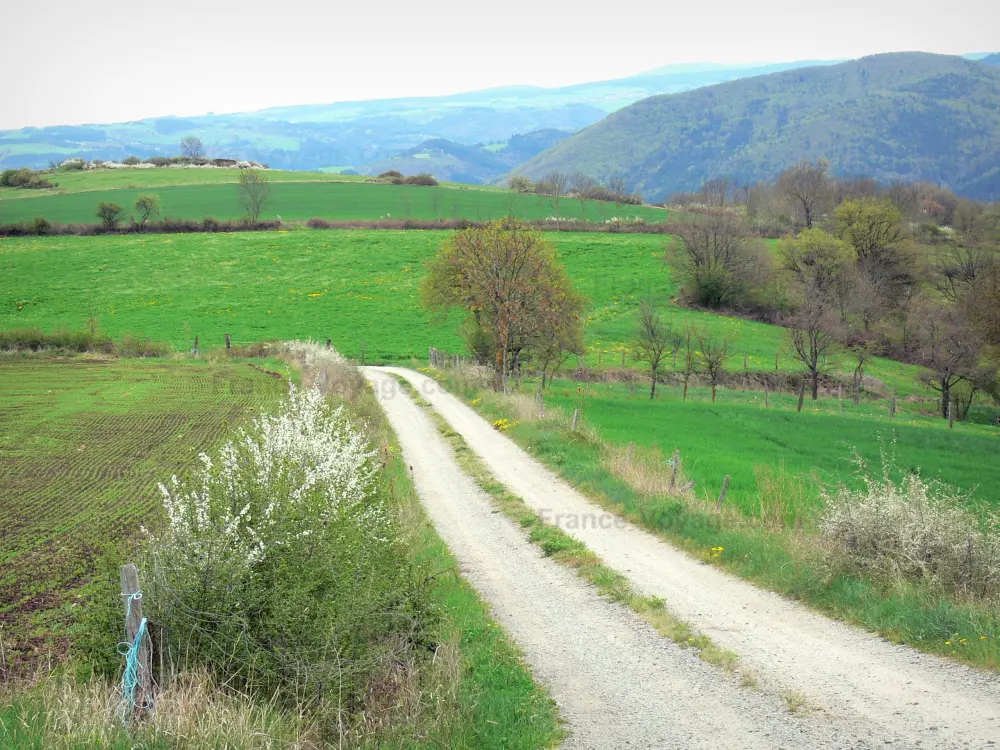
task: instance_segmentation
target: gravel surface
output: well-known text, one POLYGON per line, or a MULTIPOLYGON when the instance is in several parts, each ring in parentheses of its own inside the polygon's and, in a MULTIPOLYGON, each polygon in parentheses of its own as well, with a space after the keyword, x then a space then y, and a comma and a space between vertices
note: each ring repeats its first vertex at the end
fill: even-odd
POLYGON ((543 556, 516 525, 493 508, 489 497, 459 468, 450 449, 426 414, 384 373, 368 367, 363 372, 372 383, 396 433, 423 504, 437 530, 457 558, 463 573, 490 606, 494 617, 512 635, 536 677, 549 688, 571 733, 565 748, 867 748, 875 745, 855 732, 845 732, 822 719, 794 717, 776 696, 740 689, 733 678, 699 660, 694 651, 682 649, 659 635, 629 610, 603 600, 575 574, 543 556))
MULTIPOLYGON (((737 655, 771 688, 801 692, 831 727, 880 747, 983 748, 1000 746, 1000 678, 895 644, 860 629, 830 619, 691 558, 659 538, 624 521, 585 498, 429 378, 408 369, 387 368, 409 380, 480 457, 496 477, 537 512, 583 542, 609 566, 626 575, 640 591, 664 597, 671 612, 737 655)), ((533 595, 524 597, 534 606, 542 601, 533 595)))

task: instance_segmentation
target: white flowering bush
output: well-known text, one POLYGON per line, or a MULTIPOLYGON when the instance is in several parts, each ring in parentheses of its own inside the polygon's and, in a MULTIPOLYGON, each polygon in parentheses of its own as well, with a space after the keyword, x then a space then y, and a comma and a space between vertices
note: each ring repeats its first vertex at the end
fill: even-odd
POLYGON ((890 582, 902 579, 930 583, 957 596, 985 599, 996 597, 1000 590, 1000 529, 995 517, 984 517, 971 511, 966 500, 939 482, 927 481, 915 473, 909 473, 897 482, 891 478, 891 460, 883 453, 881 476, 873 476, 858 457, 860 487, 842 485, 824 495, 824 510, 818 527, 828 543, 828 551, 836 565, 855 573, 890 582))
POLYGON ((201 455, 201 467, 185 479, 174 478, 160 487, 167 519, 163 528, 150 536, 143 574, 150 620, 164 629, 170 653, 216 671, 225 681, 284 694, 297 701, 305 694, 326 700, 325 690, 336 691, 339 700, 348 700, 388 649, 396 649, 429 619, 413 615, 427 610, 421 589, 413 580, 387 492, 365 435, 348 418, 343 407, 332 407, 317 388, 292 389, 280 412, 258 417, 211 456, 201 455))

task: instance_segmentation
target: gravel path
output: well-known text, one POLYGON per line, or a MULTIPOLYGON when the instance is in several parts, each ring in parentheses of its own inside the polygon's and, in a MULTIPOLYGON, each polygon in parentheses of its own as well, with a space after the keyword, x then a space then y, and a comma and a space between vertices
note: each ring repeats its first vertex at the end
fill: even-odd
POLYGON ((543 516, 586 544, 609 566, 626 575, 641 591, 664 597, 670 610, 720 645, 737 653, 744 662, 774 688, 797 690, 822 711, 831 723, 851 734, 860 731, 881 747, 983 748, 1000 746, 1000 681, 997 677, 889 642, 860 629, 837 622, 691 558, 655 536, 615 517, 577 492, 429 378, 408 369, 387 368, 410 381, 484 461, 496 478, 543 516))
POLYGON ((545 558, 526 540, 524 532, 492 507, 489 497, 457 466, 452 452, 426 414, 385 373, 368 367, 363 373, 371 381, 397 435, 423 504, 436 528, 458 560, 463 574, 490 605, 494 616, 511 634, 537 678, 550 688, 572 735, 564 746, 572 748, 820 748, 868 748, 875 744, 818 719, 793 717, 776 697, 740 689, 731 678, 660 636, 630 611, 605 601, 572 572, 545 558))

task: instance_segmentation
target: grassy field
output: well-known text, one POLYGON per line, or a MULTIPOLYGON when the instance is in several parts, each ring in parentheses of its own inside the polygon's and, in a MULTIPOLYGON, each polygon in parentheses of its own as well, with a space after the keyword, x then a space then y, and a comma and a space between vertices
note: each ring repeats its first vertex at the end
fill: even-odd
POLYGON ((8 356, 0 359, 0 591, 0 622, 6 630, 7 660, 21 655, 39 657, 43 648, 64 646, 67 611, 86 583, 89 564, 107 545, 130 537, 162 512, 157 483, 195 463, 199 452, 216 444, 232 423, 275 402, 286 386, 246 365, 107 360, 26 358, 8 356))
MULTIPOLYGON (((364 338, 367 362, 408 360, 425 356, 430 345, 457 353, 465 347, 455 332, 459 316, 438 319, 420 308, 419 287, 425 264, 449 234, 445 232, 316 230, 295 232, 0 239, 0 268, 5 280, 0 295, 0 328, 85 328, 93 311, 106 331, 116 336, 132 330, 187 349, 197 334, 203 346, 220 345, 227 331, 238 341, 331 337, 342 352, 359 359, 364 338)), ((691 321, 705 332, 730 341, 733 353, 727 368, 741 372, 745 352, 749 371, 773 371, 776 352, 782 372, 799 370, 787 350, 787 332, 774 326, 675 307, 669 303, 677 289, 662 261, 664 237, 592 233, 547 233, 577 289, 591 301, 587 315, 588 365, 617 366, 634 330, 634 309, 644 295, 663 305, 666 318, 678 328, 691 321)), ((867 371, 903 396, 919 391, 914 367, 879 359, 867 371)), ((635 366, 626 350, 626 364, 635 366)))
POLYGON ((522 407, 498 394, 477 390, 470 381, 453 378, 451 370, 437 373, 441 381, 489 420, 507 419, 513 426, 506 433, 534 456, 594 500, 631 521, 659 533, 706 564, 718 565, 759 585, 805 602, 828 615, 861 625, 892 640, 991 670, 1000 670, 1000 626, 995 605, 951 599, 931 586, 878 582, 837 571, 825 562, 810 511, 818 506, 818 496, 810 486, 802 493, 796 472, 816 473, 828 482, 850 479, 853 446, 878 461, 878 434, 896 439, 897 470, 904 471, 919 465, 925 475, 939 475, 965 487, 969 481, 983 480, 974 497, 996 509, 1000 497, 990 484, 997 444, 997 436, 963 425, 950 433, 934 424, 877 422, 873 414, 833 415, 828 402, 817 412, 794 413, 791 398, 782 399, 781 409, 762 410, 761 405, 740 404, 735 394, 713 407, 702 387, 684 405, 673 399, 641 404, 624 394, 576 393, 576 385, 558 381, 546 399, 547 419, 525 417, 522 407), (638 448, 659 446, 666 458, 674 447, 681 447, 684 473, 695 480, 698 497, 683 499, 637 491, 607 461, 608 452, 632 440, 638 448), (764 522, 755 504, 754 466, 787 466, 782 502, 803 502, 804 529, 787 515, 784 527, 764 522), (718 513, 715 502, 724 474, 733 476, 725 505, 741 507, 742 513, 718 513), (585 429, 572 432, 569 415, 583 401, 585 429))
MULTIPOLYGON (((427 220, 461 218, 483 221, 513 213, 521 219, 539 220, 556 214, 548 198, 474 186, 445 185, 434 188, 362 182, 362 178, 317 173, 269 172, 273 185, 261 218, 265 220, 302 221, 314 217, 336 220, 377 220, 384 217, 427 220)), ((139 194, 155 192, 161 199, 161 216, 199 220, 209 215, 221 219, 242 217, 235 183, 237 170, 160 169, 129 172, 60 173, 52 177, 60 185, 55 191, 0 189, 0 224, 42 217, 58 223, 94 223, 97 204, 105 200, 125 207, 127 216, 139 194)), ((614 204, 562 198, 559 211, 560 217, 604 221, 618 215, 614 204)), ((667 210, 645 206, 624 206, 620 212, 627 217, 638 216, 651 223, 667 219, 667 210)))
POLYGON ((994 482, 996 456, 1000 445, 995 427, 965 423, 950 431, 945 421, 929 413, 921 415, 919 402, 902 403, 891 423, 884 403, 864 402, 858 406, 845 400, 843 415, 836 397, 807 402, 801 414, 795 411, 796 396, 770 393, 767 409, 761 392, 720 389, 717 403, 712 405, 708 388, 693 388, 684 402, 678 388, 660 388, 657 399, 651 403, 644 385, 632 390, 620 385, 583 385, 558 379, 547 393, 546 402, 569 410, 579 407, 584 418, 598 427, 603 438, 621 445, 632 442, 639 446, 656 447, 667 457, 680 449, 685 471, 697 483, 698 493, 715 500, 725 475, 731 476, 726 502, 749 512, 755 511, 759 495, 756 473, 757 468, 782 466, 808 487, 807 496, 818 505, 818 483, 827 486, 850 478, 855 470, 855 450, 878 472, 883 448, 894 455, 898 472, 914 470, 965 491, 982 503, 1000 508, 1000 489, 994 482))

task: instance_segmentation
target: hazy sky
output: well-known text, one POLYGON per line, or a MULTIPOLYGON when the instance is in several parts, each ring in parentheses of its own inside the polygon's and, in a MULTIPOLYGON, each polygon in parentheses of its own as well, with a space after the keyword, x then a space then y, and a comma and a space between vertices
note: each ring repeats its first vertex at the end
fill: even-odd
POLYGON ((838 0, 716 0, 712 2, 637 0, 508 0, 489 2, 446 0, 359 0, 353 2, 293 0, 172 0, 165 3, 115 0, 4 0, 0 40, 5 72, 0 77, 0 128, 123 121, 170 114, 185 115, 253 110, 271 106, 414 95, 436 95, 510 84, 553 86, 619 77, 667 64, 705 61, 739 63, 848 58, 880 52, 915 50, 953 54, 1000 50, 1000 2, 996 0, 838 0))

